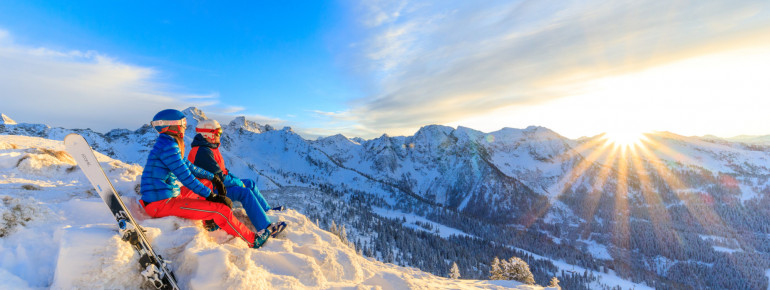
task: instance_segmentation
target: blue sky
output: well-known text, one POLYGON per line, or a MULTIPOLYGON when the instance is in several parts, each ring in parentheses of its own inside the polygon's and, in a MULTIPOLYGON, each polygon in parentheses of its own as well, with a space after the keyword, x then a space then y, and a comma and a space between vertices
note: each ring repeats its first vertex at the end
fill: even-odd
POLYGON ((290 126, 307 138, 341 133, 347 136, 411 135, 423 125, 438 124, 469 127, 487 132, 506 127, 544 126, 571 138, 611 131, 665 130, 687 135, 770 135, 769 88, 764 76, 770 75, 770 11, 767 1, 416 1, 307 1, 286 3, 273 1, 212 2, 130 1, 2 1, 0 9, 0 111, 19 122, 43 123, 71 128, 91 128, 103 132, 113 128, 137 129, 161 109, 197 106, 224 124, 241 115, 263 124, 290 126))

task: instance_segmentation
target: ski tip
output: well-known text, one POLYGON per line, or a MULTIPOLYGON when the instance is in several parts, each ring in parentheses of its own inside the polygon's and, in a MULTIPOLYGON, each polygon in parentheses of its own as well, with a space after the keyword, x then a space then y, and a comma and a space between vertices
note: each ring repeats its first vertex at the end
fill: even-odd
POLYGON ((80 135, 76 133, 71 133, 67 135, 66 135, 63 141, 65 144, 66 145, 75 145, 81 142, 85 142, 85 138, 80 135))

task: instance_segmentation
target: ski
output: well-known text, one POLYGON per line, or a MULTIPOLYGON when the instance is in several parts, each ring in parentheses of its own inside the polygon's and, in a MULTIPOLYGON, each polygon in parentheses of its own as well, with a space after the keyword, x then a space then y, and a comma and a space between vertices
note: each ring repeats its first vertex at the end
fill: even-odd
POLYGON ((64 138, 65 149, 75 160, 94 188, 109 208, 115 217, 123 240, 130 243, 140 256, 139 261, 142 272, 141 273, 146 282, 158 289, 179 289, 174 275, 161 256, 155 253, 141 228, 132 216, 104 172, 97 159, 92 149, 85 139, 80 135, 73 133, 64 138))

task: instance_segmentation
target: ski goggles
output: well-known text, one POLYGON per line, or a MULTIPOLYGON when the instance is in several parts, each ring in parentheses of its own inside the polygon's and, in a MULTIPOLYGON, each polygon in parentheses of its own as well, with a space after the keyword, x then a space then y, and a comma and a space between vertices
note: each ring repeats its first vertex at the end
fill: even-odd
POLYGON ((151 122, 151 126, 160 126, 162 127, 175 125, 183 127, 187 127, 186 117, 185 119, 175 120, 159 120, 153 121, 151 122))
POLYGON ((222 128, 220 127, 221 128, 212 129, 196 128, 196 132, 201 133, 211 133, 218 136, 222 134, 222 128))

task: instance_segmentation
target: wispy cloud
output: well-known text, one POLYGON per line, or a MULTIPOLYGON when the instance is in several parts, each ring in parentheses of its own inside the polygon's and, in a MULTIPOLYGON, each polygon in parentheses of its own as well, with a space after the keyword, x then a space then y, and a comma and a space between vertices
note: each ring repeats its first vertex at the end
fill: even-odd
POLYGON ((0 29, 0 43, 6 42, 10 41, 10 35, 7 30, 0 29))
POLYGON ((73 128, 89 128, 100 131, 118 128, 135 129, 150 121, 153 115, 162 109, 175 108, 217 106, 219 102, 216 94, 199 95, 175 93, 167 89, 169 86, 157 80, 159 72, 154 69, 125 63, 95 51, 61 51, 43 47, 29 47, 16 44, 12 41, 12 36, 8 31, 0 30, 0 101, 3 105, 0 110, 20 122, 44 123, 54 126, 73 128))
POLYGON ((339 118, 351 119, 368 130, 405 135, 426 124, 444 124, 485 114, 502 107, 537 103, 580 93, 590 81, 603 77, 638 71, 690 57, 767 43, 770 33, 769 3, 765 1, 538 1, 487 1, 482 5, 472 1, 438 1, 433 3, 371 2, 364 5, 361 22, 370 35, 356 46, 358 67, 364 67, 366 77, 376 85, 370 96, 355 101, 349 113, 339 118))
POLYGON ((315 110, 311 112, 313 113, 322 116, 334 117, 341 120, 349 119, 351 118, 349 112, 344 111, 336 112, 330 112, 315 110))
POLYGON ((245 109, 245 107, 239 106, 228 106, 223 109, 223 112, 229 114, 233 114, 244 111, 245 109))

